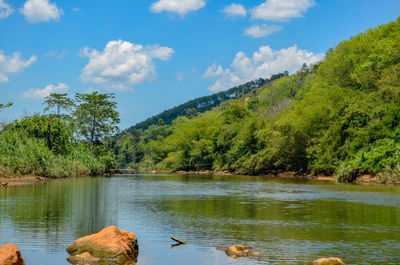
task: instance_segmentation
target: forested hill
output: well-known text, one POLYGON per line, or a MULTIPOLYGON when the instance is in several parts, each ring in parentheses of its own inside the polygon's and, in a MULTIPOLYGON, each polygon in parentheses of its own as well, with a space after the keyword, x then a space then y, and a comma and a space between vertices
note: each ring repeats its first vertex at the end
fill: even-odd
POLYGON ((267 83, 277 79, 284 76, 289 74, 287 72, 273 75, 268 79, 260 78, 235 87, 231 88, 227 90, 207 96, 197 98, 175 107, 166 110, 161 113, 151 117, 127 129, 127 131, 132 132, 138 129, 146 130, 152 125, 157 125, 161 122, 163 124, 171 124, 173 120, 180 116, 194 116, 200 113, 206 112, 219 105, 223 102, 228 100, 237 98, 238 96, 246 94, 255 88, 259 88, 267 83))
POLYGON ((109 144, 116 155, 119 164, 124 165, 140 166, 144 164, 148 168, 173 171, 180 170, 227 170, 233 172, 249 174, 264 174, 274 170, 291 170, 317 174, 335 175, 339 181, 352 181, 362 174, 376 175, 379 181, 400 183, 400 19, 367 31, 340 43, 326 53, 325 60, 310 67, 304 66, 297 73, 274 80, 238 98, 228 100, 216 108, 193 117, 179 117, 170 125, 155 125, 146 130, 133 133, 126 132, 109 144))

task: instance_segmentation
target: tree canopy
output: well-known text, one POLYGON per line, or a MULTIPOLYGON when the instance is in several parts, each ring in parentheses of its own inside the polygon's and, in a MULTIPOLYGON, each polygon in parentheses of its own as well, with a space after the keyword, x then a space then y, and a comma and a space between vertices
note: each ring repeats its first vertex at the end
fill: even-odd
POLYGON ((78 104, 74 112, 75 124, 77 126, 78 134, 80 135, 89 142, 91 146, 98 142, 105 137, 107 137, 118 131, 118 124, 120 121, 119 114, 116 110, 116 102, 109 100, 115 98, 114 94, 112 93, 99 94, 97 91, 90 94, 76 94, 75 98, 78 104))
POLYGON ((49 96, 45 97, 45 100, 43 104, 47 105, 44 109, 44 112, 46 112, 53 108, 55 109, 55 113, 54 114, 59 117, 61 116, 61 111, 64 110, 68 112, 72 111, 75 104, 74 103, 71 99, 67 97, 67 93, 61 93, 63 94, 55 93, 51 93, 49 96))
POLYGON ((397 181, 400 172, 400 19, 367 31, 342 42, 327 52, 325 60, 315 65, 309 66, 305 65, 296 73, 289 76, 285 75, 258 88, 254 88, 239 96, 228 100, 210 110, 193 115, 191 110, 189 117, 179 117, 170 124, 150 127, 137 135, 127 132, 114 143, 114 150, 117 156, 123 152, 144 150, 136 162, 145 161, 160 169, 179 170, 201 170, 205 169, 226 170, 250 174, 261 174, 276 170, 292 170, 318 174, 336 175, 339 181, 351 181, 361 174, 373 174, 378 176, 381 181, 397 181), (134 142, 137 148, 129 149, 129 142, 134 142))
POLYGON ((137 124, 127 129, 128 131, 132 132, 138 129, 146 129, 153 125, 157 125, 159 118, 163 120, 165 124, 170 124, 178 117, 183 116, 187 116, 192 117, 198 113, 202 113, 220 105, 222 102, 239 97, 250 92, 252 90, 256 88, 260 87, 266 83, 272 81, 288 74, 287 72, 271 76, 270 79, 266 79, 260 78, 232 88, 207 96, 197 98, 180 105, 167 110, 159 114, 149 118, 144 121, 137 124))
POLYGON ((6 108, 11 106, 14 104, 11 102, 9 102, 5 104, 0 104, 0 110, 4 108, 6 108))

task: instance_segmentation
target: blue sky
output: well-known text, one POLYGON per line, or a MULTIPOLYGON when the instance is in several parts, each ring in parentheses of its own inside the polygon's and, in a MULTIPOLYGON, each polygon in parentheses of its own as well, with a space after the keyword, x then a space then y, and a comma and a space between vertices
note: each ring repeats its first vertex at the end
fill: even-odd
POLYGON ((321 59, 328 48, 365 30, 396 19, 400 14, 400 1, 396 0, 246 0, 231 1, 213 0, 118 0, 114 1, 42 0, 0 0, 0 103, 14 102, 13 107, 0 111, 0 122, 9 122, 26 114, 41 113, 43 98, 51 92, 83 93, 96 90, 115 93, 121 115, 121 128, 126 128, 166 109, 180 104, 197 97, 207 95, 259 77, 268 78, 271 74, 287 70, 293 73, 303 62, 312 63, 321 59))

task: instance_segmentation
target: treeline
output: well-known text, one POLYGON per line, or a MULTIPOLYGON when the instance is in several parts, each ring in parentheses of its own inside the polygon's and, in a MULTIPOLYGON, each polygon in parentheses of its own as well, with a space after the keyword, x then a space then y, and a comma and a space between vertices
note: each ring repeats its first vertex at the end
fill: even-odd
POLYGON ((131 127, 121 132, 115 136, 107 140, 107 145, 109 149, 113 151, 116 156, 116 163, 118 167, 134 166, 140 163, 148 168, 155 163, 149 156, 151 152, 149 142, 165 137, 172 133, 173 123, 175 123, 184 117, 191 119, 222 104, 226 101, 242 97, 244 95, 251 94, 255 95, 256 89, 261 87, 266 84, 285 76, 288 76, 288 72, 273 75, 268 79, 260 78, 232 88, 209 96, 197 98, 163 112, 131 127))
POLYGON ((202 170, 206 169, 225 170, 251 174, 261 174, 274 170, 291 170, 309 172, 316 174, 336 175, 339 181, 351 181, 361 174, 373 174, 379 176, 381 181, 397 181, 400 174, 400 18, 398 20, 367 31, 340 43, 334 48, 329 50, 324 61, 309 67, 305 65, 296 74, 285 76, 236 99, 226 101, 218 107, 194 117, 180 117, 174 120, 172 125, 154 125, 144 132, 137 135, 126 132, 113 143, 113 149, 121 161, 146 164, 156 168, 172 170, 202 170))
MULTIPOLYGON (((22 175, 30 175, 50 177, 65 177, 89 175, 98 175, 106 173, 115 168, 114 159, 114 154, 105 148, 102 141, 105 137, 110 136, 118 130, 117 125, 119 121, 119 114, 115 111, 116 103, 112 101, 113 94, 100 94, 95 92, 90 94, 76 94, 75 100, 68 98, 66 94, 60 94, 54 93, 45 98, 45 112, 52 112, 45 115, 35 114, 2 126, 0 133, 0 176, 6 177, 22 175)), ((0 105, 0 108, 9 107, 13 104, 9 103, 4 105, 0 105)))
POLYGON ((178 106, 174 107, 154 116, 149 118, 144 121, 137 124, 126 130, 132 133, 136 130, 144 130, 148 129, 151 125, 161 125, 165 124, 168 125, 172 123, 177 117, 181 116, 185 116, 192 117, 212 109, 213 108, 220 105, 222 102, 240 97, 242 95, 249 93, 252 89, 260 87, 269 82, 289 74, 286 72, 274 75, 269 79, 260 78, 235 87, 229 89, 225 91, 220 92, 207 96, 196 98, 178 106))

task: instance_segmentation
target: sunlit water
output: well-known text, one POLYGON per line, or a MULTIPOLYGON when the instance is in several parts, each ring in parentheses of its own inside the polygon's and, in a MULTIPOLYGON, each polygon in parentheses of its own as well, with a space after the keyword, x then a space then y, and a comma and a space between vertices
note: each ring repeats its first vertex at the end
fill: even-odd
POLYGON ((77 238, 96 232, 109 225, 115 225, 133 232, 137 235, 139 243, 138 265, 165 264, 208 264, 303 264, 313 259, 325 256, 339 256, 348 264, 400 264, 400 188, 388 186, 362 186, 259 177, 237 176, 221 177, 211 176, 159 175, 126 175, 107 178, 84 178, 59 180, 27 186, 11 187, 0 189, 0 245, 10 242, 18 245, 27 264, 49 265, 68 264, 65 249, 77 238), (254 247, 264 255, 261 259, 245 258, 234 260, 226 256, 224 252, 215 250, 217 246, 225 247, 233 244, 241 244, 254 247), (171 249, 171 235, 191 243, 171 249))

